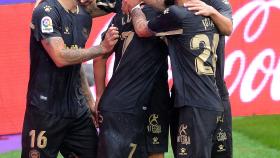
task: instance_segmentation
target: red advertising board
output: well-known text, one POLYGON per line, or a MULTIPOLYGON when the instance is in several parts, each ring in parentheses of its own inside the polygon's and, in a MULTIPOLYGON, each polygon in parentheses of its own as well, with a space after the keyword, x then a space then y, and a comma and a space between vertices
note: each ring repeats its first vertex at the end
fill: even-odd
POLYGON ((232 1, 233 8, 234 30, 231 36, 227 39, 226 48, 226 57, 225 76, 230 93, 233 112, 234 115, 270 114, 280 114, 280 47, 278 40, 280 24, 279 20, 280 14, 280 0, 258 0, 248 1, 242 0, 244 1, 232 1))
MULTIPOLYGON (((280 114, 280 47, 278 40, 280 24, 279 20, 280 10, 280 0, 236 0, 231 2, 233 7, 234 30, 231 36, 227 39, 226 46, 226 58, 225 77, 229 89, 233 112, 234 116, 258 114, 280 114)), ((7 134, 20 133, 22 125, 25 106, 25 101, 29 72, 29 35, 30 37, 29 27, 33 4, 27 3, 25 4, 18 4, 0 5, 0 106, 0 135, 7 134)), ((97 43, 101 40, 98 37, 110 19, 112 15, 95 19, 93 24, 93 28, 87 46, 97 43)), ((170 83, 173 81, 170 76, 170 83)))

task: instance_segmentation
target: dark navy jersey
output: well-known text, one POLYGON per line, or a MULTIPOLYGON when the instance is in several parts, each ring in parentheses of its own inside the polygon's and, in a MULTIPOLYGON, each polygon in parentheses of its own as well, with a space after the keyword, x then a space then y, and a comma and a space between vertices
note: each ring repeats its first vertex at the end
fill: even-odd
MULTIPOLYGON (((216 81, 219 91, 220 96, 223 98, 228 98, 228 91, 226 85, 224 81, 224 73, 225 55, 225 37, 224 35, 220 35, 220 38, 218 46, 216 51, 217 55, 216 74, 216 81)), ((228 18, 232 20, 232 11, 231 6, 228 0, 207 0, 210 1, 210 5, 211 5, 216 9, 223 15, 228 18)))
POLYGON ((220 36, 220 40, 216 51, 218 56, 217 60, 216 75, 215 73, 216 78, 216 82, 219 92, 220 95, 222 99, 228 98, 229 94, 227 89, 226 84, 224 80, 224 75, 225 57, 225 36, 221 35, 220 36))
MULTIPOLYGON (((143 38, 139 38, 134 31, 131 19, 129 16, 122 14, 116 14, 112 20, 112 24, 117 27, 118 27, 121 37, 114 49, 115 53, 115 61, 114 72, 100 100, 100 107, 102 111, 121 112, 134 113, 140 110, 144 106, 148 106, 153 86, 153 84, 159 72, 163 72, 162 68, 166 69, 163 77, 167 72, 168 67, 167 62, 168 49, 163 41, 157 37, 143 38)), ((144 7, 143 10, 147 17, 149 19, 156 16, 157 14, 151 7, 144 7)))
POLYGON ((58 114, 67 117, 76 115, 79 106, 86 108, 85 99, 81 92, 81 88, 80 71, 81 65, 79 64, 58 68, 48 54, 41 43, 41 40, 53 37, 62 37, 65 43, 65 48, 70 49, 77 49, 85 46, 85 43, 89 35, 92 23, 92 18, 83 8, 79 7, 77 9, 77 13, 72 13, 64 9, 57 0, 46 0, 39 5, 34 11, 32 17, 32 21, 30 43, 30 60, 31 58, 30 75, 28 90, 27 103, 37 107, 41 110, 49 113, 58 114))
MULTIPOLYGON (((156 33, 165 32, 177 29, 178 34, 176 35, 167 36, 173 76, 175 91, 175 107, 192 106, 212 110, 223 111, 221 101, 215 81, 216 55, 216 50, 219 40, 219 35, 212 20, 207 17, 193 15, 193 12, 188 11, 187 8, 174 5, 166 9, 161 15, 154 19, 149 21, 148 26, 150 30, 156 33)), ((174 35, 176 31, 172 31, 174 35)))

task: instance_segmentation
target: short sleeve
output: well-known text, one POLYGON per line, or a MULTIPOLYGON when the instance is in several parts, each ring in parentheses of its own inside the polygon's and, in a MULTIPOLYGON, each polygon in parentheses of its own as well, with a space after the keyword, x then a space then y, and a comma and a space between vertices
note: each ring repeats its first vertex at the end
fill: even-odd
POLYGON ((61 26, 60 17, 58 13, 55 9, 48 5, 42 4, 34 10, 32 17, 32 23, 34 26, 33 30, 33 34, 37 41, 41 41, 40 40, 52 37, 61 37, 61 26))
POLYGON ((223 15, 228 18, 232 20, 232 8, 230 2, 227 0, 210 0, 210 5, 220 12, 223 15))
POLYGON ((99 8, 108 13, 114 12, 115 13, 122 13, 121 7, 122 3, 122 0, 96 0, 96 3, 99 8))
POLYGON ((183 17, 184 17, 184 13, 182 13, 178 7, 174 6, 171 6, 166 9, 159 15, 155 18, 151 20, 148 22, 148 26, 150 30, 156 33, 165 32, 181 28, 183 17))
POLYGON ((145 14, 146 18, 148 21, 159 15, 160 15, 161 12, 157 11, 153 8, 151 6, 145 5, 144 6, 142 9, 143 13, 145 14))

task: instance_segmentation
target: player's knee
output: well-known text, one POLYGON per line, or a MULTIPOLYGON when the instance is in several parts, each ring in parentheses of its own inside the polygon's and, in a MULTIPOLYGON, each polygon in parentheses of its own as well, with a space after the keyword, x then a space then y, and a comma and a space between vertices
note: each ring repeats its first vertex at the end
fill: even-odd
POLYGON ((164 158, 164 153, 149 153, 149 154, 148 158, 164 158))

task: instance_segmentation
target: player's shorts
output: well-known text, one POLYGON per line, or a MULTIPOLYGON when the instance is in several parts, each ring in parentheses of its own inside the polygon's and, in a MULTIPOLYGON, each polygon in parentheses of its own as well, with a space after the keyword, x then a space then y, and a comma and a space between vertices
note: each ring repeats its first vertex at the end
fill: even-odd
POLYGON ((233 157, 232 144, 232 119, 230 102, 228 98, 224 98, 226 99, 223 99, 224 111, 223 119, 221 119, 221 127, 216 134, 212 151, 212 158, 231 158, 233 157))
POLYGON ((100 126, 100 130, 98 148, 98 158, 147 158, 148 156, 146 145, 145 134, 145 114, 143 110, 138 110, 140 111, 136 113, 114 112, 101 111, 101 113, 103 120, 100 126))
POLYGON ((216 132, 220 126, 220 120, 222 116, 223 112, 213 111, 208 110, 189 106, 186 106, 181 108, 177 108, 174 115, 175 117, 174 123, 176 123, 172 125, 172 135, 171 137, 173 146, 174 158, 211 158, 211 154, 213 143, 214 136, 216 132), (177 118, 177 123, 175 122, 177 118))
POLYGON ((155 83, 152 93, 150 104, 148 107, 147 114, 147 122, 146 129, 147 133, 146 137, 147 141, 147 148, 149 153, 161 153, 168 152, 168 144, 169 122, 169 117, 171 108, 169 91, 168 86, 168 84, 166 80, 162 80, 155 83))
POLYGON ((41 111, 35 107, 31 106, 27 106, 25 114, 23 129, 22 134, 22 151, 21 158, 56 158, 59 151, 64 157, 71 158, 96 158, 97 152, 97 132, 95 128, 89 111, 84 112, 82 115, 76 118, 64 118, 57 115, 54 115, 41 111))

